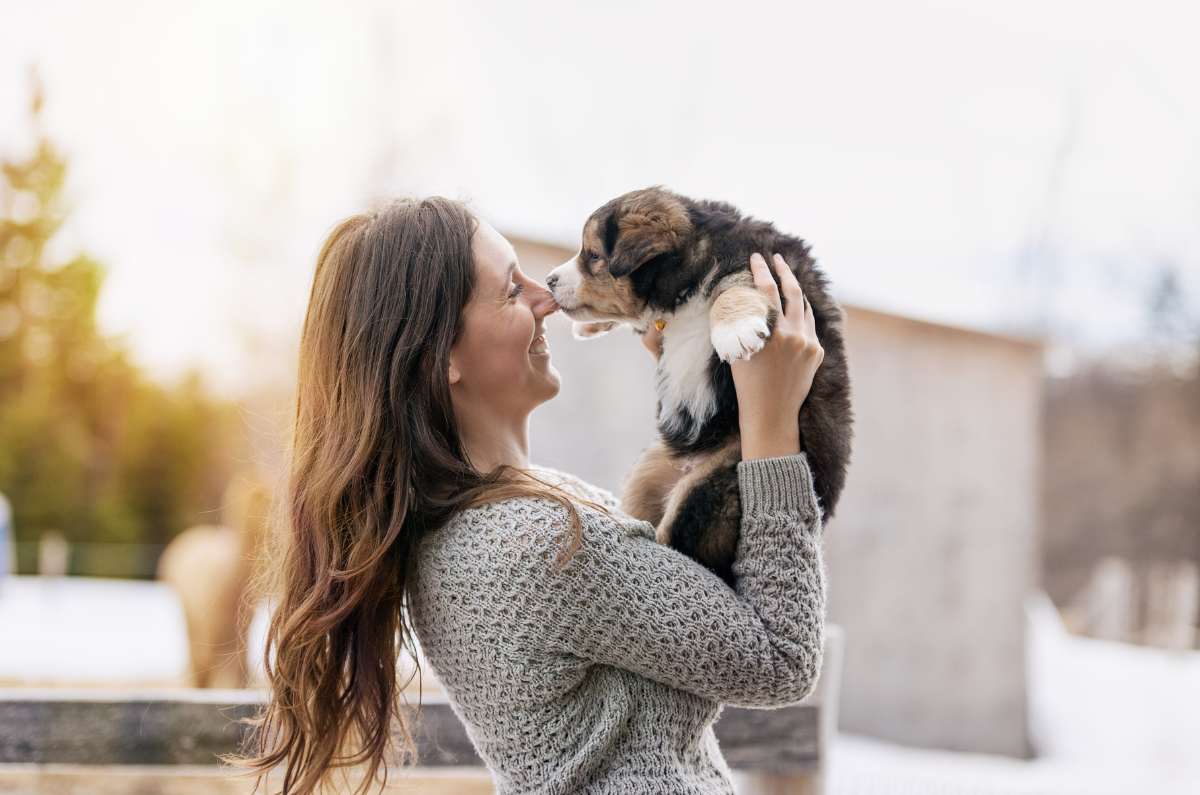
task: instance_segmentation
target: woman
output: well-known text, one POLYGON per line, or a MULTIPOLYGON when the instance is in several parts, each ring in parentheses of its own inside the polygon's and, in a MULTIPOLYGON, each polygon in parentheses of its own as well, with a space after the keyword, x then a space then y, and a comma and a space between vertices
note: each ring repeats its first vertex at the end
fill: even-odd
POLYGON ((819 512, 795 419, 822 358, 811 311, 786 263, 775 262, 788 312, 763 257, 751 258, 756 284, 781 311, 779 326, 761 353, 733 366, 742 424, 743 462, 738 465, 744 518, 733 589, 693 561, 653 540, 653 527, 622 514, 613 495, 562 473, 528 465, 528 420, 533 409, 559 392, 559 378, 542 335, 544 319, 558 308, 547 290, 522 272, 506 239, 456 201, 436 198, 399 201, 377 213, 352 217, 335 228, 320 253, 302 335, 295 428, 284 522, 288 545, 268 641, 269 701, 251 738, 253 755, 239 761, 261 775, 282 763, 284 792, 311 793, 347 765, 364 765, 363 792, 383 774, 386 752, 398 739, 400 764, 413 759, 411 727, 398 706, 397 655, 417 639, 502 793, 726 793, 734 790, 711 727, 723 704, 769 707, 794 703, 812 691, 822 658, 825 591, 819 512))

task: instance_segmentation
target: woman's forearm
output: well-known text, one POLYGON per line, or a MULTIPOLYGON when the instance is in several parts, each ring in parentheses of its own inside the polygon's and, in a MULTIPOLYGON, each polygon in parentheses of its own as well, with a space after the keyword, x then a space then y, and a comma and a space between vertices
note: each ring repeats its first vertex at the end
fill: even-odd
POLYGON ((743 418, 741 425, 741 457, 743 461, 786 456, 800 452, 799 427, 795 417, 784 423, 767 423, 757 422, 752 418, 743 418))

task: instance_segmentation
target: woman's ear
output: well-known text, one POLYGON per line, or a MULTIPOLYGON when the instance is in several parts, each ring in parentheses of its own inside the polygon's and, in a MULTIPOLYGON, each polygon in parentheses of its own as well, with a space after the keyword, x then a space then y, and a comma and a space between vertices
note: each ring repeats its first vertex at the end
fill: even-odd
POLYGON ((451 358, 448 373, 449 383, 452 385, 457 384, 461 379, 461 374, 454 362, 453 356, 451 358))

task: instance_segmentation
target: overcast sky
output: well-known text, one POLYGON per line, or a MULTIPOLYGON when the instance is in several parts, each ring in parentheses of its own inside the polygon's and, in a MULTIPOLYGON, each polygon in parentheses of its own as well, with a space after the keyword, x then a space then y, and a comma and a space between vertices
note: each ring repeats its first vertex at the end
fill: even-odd
POLYGON ((105 329, 126 335, 139 359, 165 377, 199 361, 224 388, 294 370, 294 362, 263 354, 298 333, 317 246, 336 220, 388 195, 440 193, 466 199, 499 229, 574 245, 586 214, 615 194, 657 182, 692 196, 725 199, 808 240, 843 300, 976 328, 1034 332, 1048 322, 1053 336, 1093 349, 1139 336, 1144 330, 1146 284, 1159 263, 1178 262, 1194 300, 1200 300, 1200 183, 1197 16, 1177 3, 1054 3, 869 2, 811 3, 497 3, 107 3, 7 1, 0 30, 0 151, 18 155, 31 139, 24 119, 28 63, 40 63, 46 84, 48 129, 70 156, 72 217, 59 251, 88 250, 110 269, 100 314, 105 329), (247 348, 247 334, 265 339, 264 348, 247 348))

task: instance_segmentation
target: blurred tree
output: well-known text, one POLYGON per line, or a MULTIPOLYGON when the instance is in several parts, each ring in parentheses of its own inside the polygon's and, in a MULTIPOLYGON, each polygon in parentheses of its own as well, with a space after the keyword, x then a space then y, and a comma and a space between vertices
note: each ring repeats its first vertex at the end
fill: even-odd
POLYGON ((1188 294, 1184 286, 1179 262, 1168 259, 1160 262, 1154 270, 1150 280, 1146 310, 1151 339, 1159 344, 1193 346, 1200 354, 1200 309, 1188 294))
POLYGON ((1042 558, 1044 587, 1059 604, 1066 605, 1083 594, 1098 565, 1112 555, 1129 565, 1136 584, 1133 622, 1139 633, 1162 607, 1162 565, 1187 561, 1200 565, 1200 419, 1200 306, 1186 288, 1180 262, 1164 258, 1154 268, 1147 283, 1146 302, 1147 334, 1120 357, 1099 356, 1068 377, 1048 379, 1043 409, 1043 519, 1042 558))
MULTIPOLYGON (((195 372, 169 388, 144 377, 120 342, 101 335, 96 325, 96 307, 104 276, 103 267, 83 253, 63 262, 52 262, 48 246, 68 214, 61 201, 67 163, 45 133, 41 120, 42 92, 35 75, 30 111, 37 143, 26 159, 0 160, 0 489, 12 502, 17 542, 35 542, 45 530, 58 529, 72 542, 134 542, 159 545, 191 523, 216 521, 221 494, 243 449, 236 406, 211 398, 195 372)), ((142 560, 129 571, 88 571, 79 573, 152 575, 154 560, 142 560)))

